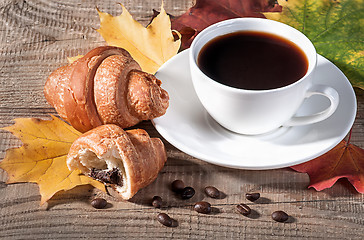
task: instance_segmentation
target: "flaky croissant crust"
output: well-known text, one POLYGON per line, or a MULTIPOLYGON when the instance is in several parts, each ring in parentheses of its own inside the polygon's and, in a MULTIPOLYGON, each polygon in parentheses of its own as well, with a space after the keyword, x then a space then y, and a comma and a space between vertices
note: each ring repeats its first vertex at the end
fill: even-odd
POLYGON ((141 71, 140 66, 125 49, 109 46, 102 46, 94 49, 81 58, 71 64, 61 67, 53 72, 46 81, 44 92, 46 99, 56 110, 62 118, 69 122, 73 127, 82 132, 85 132, 95 127, 105 124, 116 124, 124 128, 132 126, 143 120, 149 120, 164 114, 169 104, 169 97, 167 92, 160 87, 161 82, 152 75, 141 71))
POLYGON ((113 169, 117 168, 121 173, 122 177, 122 184, 111 184, 123 199, 129 199, 135 195, 137 191, 153 182, 156 178, 159 172, 163 167, 167 159, 165 148, 161 140, 157 138, 150 138, 146 131, 139 129, 125 131, 116 125, 108 124, 95 128, 80 136, 72 145, 67 157, 67 164, 70 170, 80 169, 85 175, 89 175, 93 169, 113 169))

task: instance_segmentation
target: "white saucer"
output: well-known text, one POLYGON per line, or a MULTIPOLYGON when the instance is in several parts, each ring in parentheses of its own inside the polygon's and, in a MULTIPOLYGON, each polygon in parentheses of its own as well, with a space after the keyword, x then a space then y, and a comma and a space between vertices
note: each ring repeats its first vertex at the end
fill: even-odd
MULTIPOLYGON (((255 136, 240 135, 227 130, 214 121, 204 109, 196 95, 190 78, 188 54, 188 49, 168 60, 158 71, 155 75, 163 82, 162 87, 168 91, 170 98, 170 105, 165 115, 153 121, 155 128, 167 141, 182 151, 197 158, 213 164, 234 168, 258 170, 280 168, 294 165, 308 161, 325 153, 338 144, 346 135, 350 131, 356 115, 356 98, 352 86, 343 73, 334 65, 322 56, 318 55, 318 64, 315 82, 332 86, 338 91, 340 98, 340 103, 335 113, 329 118, 319 123, 304 126, 278 129, 272 133, 255 136)), ((317 112, 325 108, 328 104, 328 100, 324 97, 314 96, 305 101, 297 115, 317 112)))

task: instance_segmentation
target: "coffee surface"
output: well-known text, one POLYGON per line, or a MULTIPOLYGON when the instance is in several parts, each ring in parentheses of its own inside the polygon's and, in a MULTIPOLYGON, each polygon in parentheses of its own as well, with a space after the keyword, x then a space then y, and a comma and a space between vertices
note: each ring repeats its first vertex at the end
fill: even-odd
POLYGON ((200 51, 197 61, 199 68, 208 76, 214 80, 225 85, 241 89, 254 90, 267 90, 286 86, 299 80, 306 74, 308 67, 308 60, 304 53, 297 45, 286 39, 276 35, 262 32, 248 31, 241 31, 228 34, 217 37, 209 41, 200 51))

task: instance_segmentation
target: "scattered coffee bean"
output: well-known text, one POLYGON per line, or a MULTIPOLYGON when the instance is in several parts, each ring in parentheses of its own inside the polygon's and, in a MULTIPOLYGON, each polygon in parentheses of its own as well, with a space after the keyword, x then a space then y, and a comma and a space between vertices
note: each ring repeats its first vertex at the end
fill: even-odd
POLYGON ((195 193, 195 192, 194 188, 190 187, 185 187, 181 192, 181 198, 184 199, 189 199, 193 197, 195 193))
POLYGON ((271 216, 273 220, 277 221, 278 222, 284 222, 288 220, 288 214, 283 211, 277 211, 273 212, 271 216))
POLYGON ((242 204, 238 204, 236 208, 237 208, 238 212, 245 216, 249 215, 251 212, 251 210, 249 206, 245 204, 241 203, 242 204))
POLYGON ((199 202, 197 202, 194 206, 194 210, 198 212, 199 213, 207 214, 211 213, 212 210, 211 205, 210 203, 203 201, 199 202))
POLYGON ((174 181, 173 181, 171 185, 172 189, 172 191, 178 193, 182 191, 185 187, 185 185, 183 181, 181 180, 176 180, 174 181))
POLYGON ((172 220, 167 214, 163 213, 159 213, 157 217, 158 221, 162 224, 168 227, 172 226, 172 220))
POLYGON ((154 206, 156 208, 160 208, 162 205, 162 198, 159 196, 154 196, 152 200, 152 206, 154 206))
POLYGON ((209 197, 214 198, 218 198, 220 195, 220 191, 216 188, 212 186, 208 186, 205 188, 205 192, 209 197))
POLYGON ((246 193, 246 199, 253 202, 259 199, 260 197, 260 193, 246 193))
POLYGON ((107 201, 105 199, 101 198, 96 198, 92 200, 91 203, 92 206, 97 209, 102 209, 106 207, 107 203, 107 201))

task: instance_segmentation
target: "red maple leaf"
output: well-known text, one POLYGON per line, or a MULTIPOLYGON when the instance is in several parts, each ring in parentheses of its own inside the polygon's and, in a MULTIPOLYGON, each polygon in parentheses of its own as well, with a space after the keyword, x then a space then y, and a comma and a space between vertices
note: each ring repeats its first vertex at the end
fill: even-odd
POLYGON ((275 0, 197 0, 195 5, 186 11, 183 15, 172 18, 172 29, 179 31, 182 35, 182 48, 188 48, 196 35, 205 28, 213 24, 224 20, 241 17, 255 17, 266 18, 261 12, 281 11, 282 9, 275 0))
POLYGON ((307 173, 310 178, 310 183, 309 188, 312 187, 319 191, 332 187, 339 178, 347 178, 349 182, 353 185, 358 192, 364 193, 364 150, 354 145, 348 143, 350 140, 350 135, 348 142, 342 140, 338 145, 328 152, 323 155, 308 162, 293 166, 291 168, 299 172, 307 173))

